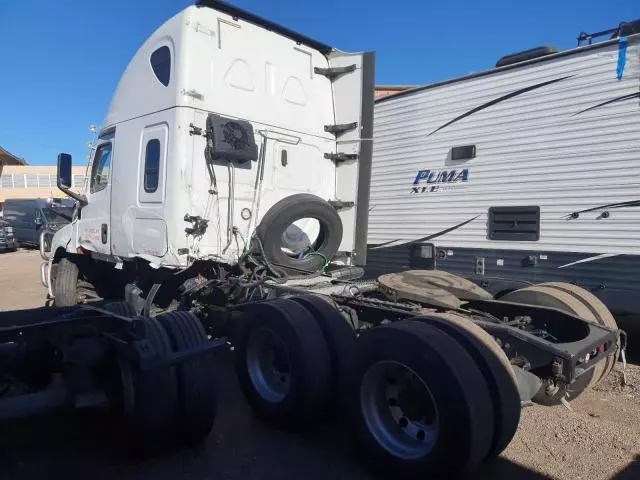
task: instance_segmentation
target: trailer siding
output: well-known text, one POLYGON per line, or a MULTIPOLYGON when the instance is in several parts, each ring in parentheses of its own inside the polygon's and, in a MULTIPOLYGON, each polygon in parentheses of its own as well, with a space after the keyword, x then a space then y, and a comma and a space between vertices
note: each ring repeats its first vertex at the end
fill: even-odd
POLYGON ((640 34, 629 37, 623 76, 617 79, 619 42, 609 42, 601 48, 581 49, 488 74, 473 76, 385 99, 376 104, 370 210, 368 274, 409 268, 409 244, 426 242, 458 253, 438 263, 438 268, 466 274, 474 264, 471 257, 500 255, 515 261, 529 255, 546 255, 559 259, 535 270, 513 267, 508 277, 523 280, 575 280, 583 278, 587 284, 606 283, 638 291, 640 264, 633 256, 640 255, 640 34), (490 207, 540 207, 539 240, 517 241, 488 239, 490 207), (597 255, 620 255, 568 270, 557 266, 597 255), (451 160, 452 147, 475 146, 475 157, 463 160, 451 160), (596 268, 589 274, 584 268, 596 268))

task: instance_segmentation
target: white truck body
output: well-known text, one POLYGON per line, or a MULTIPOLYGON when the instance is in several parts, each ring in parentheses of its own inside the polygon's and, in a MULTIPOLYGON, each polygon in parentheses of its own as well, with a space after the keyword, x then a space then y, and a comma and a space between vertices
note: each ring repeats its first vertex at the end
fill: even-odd
MULTIPOLYGON (((47 251, 47 231, 42 233, 43 279, 57 307, 6 313, 0 316, 0 379, 8 378, 0 404, 0 421, 71 407, 111 407, 136 453, 163 452, 169 447, 201 444, 210 433, 217 413, 212 352, 233 346, 238 384, 257 416, 288 429, 313 425, 330 409, 343 411, 376 472, 411 477, 469 473, 504 450, 516 433, 523 401, 558 405, 596 383, 612 370, 619 350, 619 332, 605 308, 578 289, 577 299, 563 304, 563 290, 552 290, 545 302, 495 302, 489 293, 456 276, 426 270, 389 275, 374 281, 360 281, 366 257, 373 119, 373 54, 345 54, 217 0, 202 0, 167 22, 139 50, 120 81, 91 158, 91 175, 84 195, 71 191, 72 156, 58 154, 57 187, 77 200, 71 224, 56 232, 47 251), (550 306, 558 304, 601 315, 582 318, 550 306)), ((405 207, 392 196, 373 205, 386 212, 395 204, 399 221, 405 207)), ((392 161, 386 180, 403 184, 392 161)), ((451 180, 467 182, 469 174, 457 173, 451 180)), ((392 220, 388 234, 394 234, 399 222, 392 220)), ((526 288, 513 294, 529 296, 526 288)), ((423 172, 415 180, 432 178, 423 172)))
MULTIPOLYGON (((343 202, 338 211, 345 231, 339 250, 346 264, 364 261, 366 250, 366 222, 371 145, 371 100, 362 96, 373 95, 373 54, 353 54, 343 53, 274 25, 261 25, 257 17, 242 17, 228 4, 204 0, 169 19, 140 48, 122 76, 112 100, 91 159, 91 176, 85 193, 87 202, 74 222, 55 237, 52 249, 76 253, 79 249, 117 261, 141 257, 156 267, 183 268, 195 259, 210 259, 234 265, 263 214, 276 202, 295 193, 311 193, 325 200, 343 202), (208 171, 204 153, 207 140, 203 134, 210 113, 251 123, 258 150, 257 157, 245 163, 221 162, 214 164, 215 187, 208 171), (201 217, 209 223, 203 235, 187 235, 185 215, 201 217), (350 71, 332 78, 313 70, 354 65, 350 71), (336 136, 324 126, 355 122, 354 128, 336 136), (324 156, 341 152, 359 157, 337 162, 324 156), (264 162, 263 175, 259 175, 260 160, 264 162)), ((314 222, 295 223, 310 237, 314 234, 314 222)))
POLYGON ((616 309, 636 308, 640 266, 640 34, 612 39, 412 90, 376 101, 374 126, 375 136, 371 191, 368 269, 372 275, 409 268, 438 268, 471 277, 494 293, 524 286, 513 282, 574 281, 592 290, 616 309), (470 146, 457 161, 455 147, 470 146))

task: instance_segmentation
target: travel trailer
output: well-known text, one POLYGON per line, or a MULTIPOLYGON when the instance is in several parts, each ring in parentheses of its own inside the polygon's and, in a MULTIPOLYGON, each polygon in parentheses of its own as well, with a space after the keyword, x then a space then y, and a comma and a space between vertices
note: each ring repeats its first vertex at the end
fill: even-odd
POLYGON ((640 20, 595 35, 581 34, 578 47, 564 52, 546 46, 502 58, 489 70, 432 84, 377 100, 375 108, 374 134, 375 140, 371 184, 368 268, 370 276, 401 269, 435 268, 467 277, 499 297, 531 284, 543 282, 566 282, 585 287, 614 311, 640 313, 637 297, 640 286, 640 20), (606 41, 592 41, 606 34, 606 41))

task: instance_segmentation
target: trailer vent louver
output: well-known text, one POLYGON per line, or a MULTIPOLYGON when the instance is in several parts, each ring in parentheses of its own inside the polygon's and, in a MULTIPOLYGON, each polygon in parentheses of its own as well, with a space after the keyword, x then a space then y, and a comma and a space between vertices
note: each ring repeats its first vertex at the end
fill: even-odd
POLYGON ((538 241, 540 236, 540 208, 537 206, 515 206, 511 207, 490 207, 489 213, 488 237, 490 240, 513 241, 538 241))

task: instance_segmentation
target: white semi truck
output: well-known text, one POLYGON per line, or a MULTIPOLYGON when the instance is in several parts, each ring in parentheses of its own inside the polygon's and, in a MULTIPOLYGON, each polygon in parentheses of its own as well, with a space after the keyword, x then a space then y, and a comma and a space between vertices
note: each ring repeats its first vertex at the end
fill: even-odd
POLYGON ((417 270, 361 281, 366 251, 373 112, 373 53, 346 54, 217 0, 201 0, 162 25, 137 52, 120 81, 93 152, 87 189, 82 195, 70 191, 71 156, 58 156, 58 186, 77 200, 72 222, 44 243, 42 278, 56 307, 0 313, 0 419, 17 418, 64 406, 111 406, 122 421, 134 448, 148 450, 205 440, 214 424, 216 387, 210 352, 233 345, 239 384, 256 414, 277 426, 301 428, 317 422, 327 410, 342 415, 374 463, 394 474, 451 475, 476 468, 505 449, 516 431, 522 402, 555 403, 572 398, 611 372, 620 349, 620 333, 604 308, 585 291, 563 283, 539 287, 552 306, 497 301, 472 283, 446 273, 417 270))

